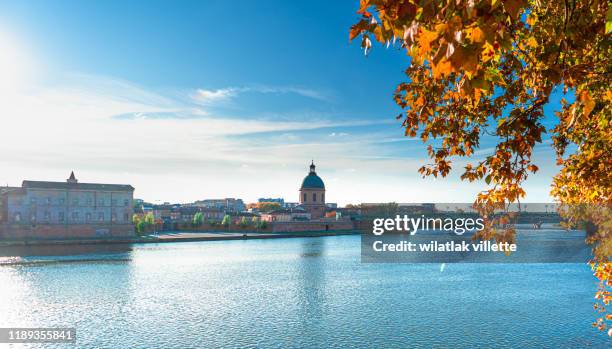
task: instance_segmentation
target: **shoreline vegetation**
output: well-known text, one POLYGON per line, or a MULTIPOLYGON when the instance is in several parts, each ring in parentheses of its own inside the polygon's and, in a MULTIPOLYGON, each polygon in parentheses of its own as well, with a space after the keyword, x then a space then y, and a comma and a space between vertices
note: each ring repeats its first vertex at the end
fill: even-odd
POLYGON ((358 230, 339 230, 337 231, 316 231, 294 232, 275 232, 239 231, 235 232, 219 231, 210 231, 206 232, 196 231, 177 231, 161 232, 157 234, 153 233, 141 236, 130 237, 104 238, 55 239, 4 240, 0 242, 0 247, 16 246, 59 245, 122 244, 157 243, 182 242, 209 241, 238 240, 257 239, 291 238, 318 237, 361 234, 358 230))

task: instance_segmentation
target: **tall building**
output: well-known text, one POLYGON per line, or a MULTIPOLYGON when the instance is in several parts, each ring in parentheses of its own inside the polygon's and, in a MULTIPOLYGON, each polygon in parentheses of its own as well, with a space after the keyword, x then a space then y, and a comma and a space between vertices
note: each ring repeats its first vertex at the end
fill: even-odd
POLYGON ((1 210, 0 219, 0 236, 16 238, 24 237, 39 238, 107 237, 112 236, 131 236, 134 232, 132 221, 133 209, 133 196, 134 188, 130 185, 87 183, 79 183, 72 172, 66 182, 34 181, 24 180, 21 187, 7 188, 0 192, 1 210))
POLYGON ((312 219, 318 219, 324 217, 326 208, 325 203, 325 186, 321 178, 316 174, 314 162, 312 162, 310 166, 310 170, 308 174, 304 179, 300 188, 300 195, 299 200, 300 204, 306 211, 310 213, 312 219))

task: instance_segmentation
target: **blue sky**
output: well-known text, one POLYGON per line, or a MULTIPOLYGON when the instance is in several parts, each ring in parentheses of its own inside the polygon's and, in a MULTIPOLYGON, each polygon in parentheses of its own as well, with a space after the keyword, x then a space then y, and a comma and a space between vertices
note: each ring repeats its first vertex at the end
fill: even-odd
MULTIPOLYGON (((400 123, 393 117, 399 113, 390 96, 409 62, 402 51, 378 48, 365 58, 357 43, 348 43, 348 28, 357 18, 358 0, 301 2, 289 1, 146 1, 25 1, 0 3, 0 48, 5 58, 0 60, 0 72, 6 77, 1 85, 0 121, 9 131, 0 142, 1 184, 17 185, 24 179, 63 180, 72 169, 82 181, 128 183, 136 186, 136 196, 152 201, 187 201, 215 197, 240 197, 250 202, 260 197, 280 196, 289 201, 297 201, 297 190, 312 158, 327 186, 328 200, 341 203, 384 201, 411 202, 470 202, 480 186, 459 181, 456 175, 444 180, 421 179, 416 170, 426 161, 422 143, 404 137, 400 123)), ((528 202, 547 201, 551 177, 556 171, 551 161, 552 152, 543 147, 535 155, 542 171, 527 182, 528 202)))

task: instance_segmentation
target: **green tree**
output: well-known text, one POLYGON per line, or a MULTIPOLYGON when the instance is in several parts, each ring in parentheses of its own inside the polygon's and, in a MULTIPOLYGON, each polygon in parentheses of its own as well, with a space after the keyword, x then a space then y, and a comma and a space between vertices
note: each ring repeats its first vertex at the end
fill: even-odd
POLYGON ((197 212, 194 216, 193 218, 193 222, 192 222, 194 226, 198 227, 202 226, 204 222, 204 218, 202 213, 201 212, 197 212))
POLYGON ((259 219, 258 221, 257 228, 260 229, 266 229, 268 226, 268 222, 264 220, 259 219))
MULTIPOLYGON (((601 282, 599 296, 603 301, 602 308, 611 301, 612 271, 608 258, 612 253, 612 218, 608 210, 612 200, 612 133, 610 129, 612 110, 612 63, 612 9, 608 0, 504 0, 459 1, 451 0, 361 0, 358 12, 362 18, 350 29, 349 40, 361 37, 361 44, 366 53, 372 48, 372 40, 405 50, 409 58, 405 82, 398 84, 393 100, 404 110, 400 116, 407 136, 422 138, 432 162, 419 169, 424 176, 446 176, 451 170, 453 157, 472 157, 484 137, 489 134, 497 143, 493 152, 468 163, 463 170, 462 180, 483 181, 487 187, 475 199, 475 205, 482 213, 490 215, 496 208, 504 208, 524 197, 523 182, 539 168, 532 161, 533 147, 542 141, 543 134, 549 132, 561 171, 554 177, 551 194, 569 208, 563 213, 573 222, 587 220, 593 222, 597 232, 588 239, 594 246, 594 271, 601 282), (554 89, 567 95, 556 115, 556 125, 548 130, 543 124, 544 110, 554 89), (573 207, 587 203, 588 209, 573 207)), ((491 224, 480 236, 487 239, 510 240, 515 237, 512 230, 496 230, 491 224)), ((609 317, 598 319, 597 327, 603 330, 609 317)))
POLYGON ((139 235, 144 235, 146 232, 148 227, 154 224, 154 220, 153 215, 150 213, 143 217, 142 217, 136 214, 134 214, 132 218, 132 222, 134 223, 136 232, 139 235))
POLYGON ((147 226, 153 226, 155 223, 155 219, 153 213, 150 212, 146 214, 144 218, 144 222, 145 222, 147 226))
POLYGON ((231 223, 231 216, 226 214, 223 218, 221 224, 222 225, 225 227, 229 227, 231 223))
POLYGON ((240 221, 240 224, 239 225, 244 228, 250 225, 250 220, 246 217, 242 217, 240 221))

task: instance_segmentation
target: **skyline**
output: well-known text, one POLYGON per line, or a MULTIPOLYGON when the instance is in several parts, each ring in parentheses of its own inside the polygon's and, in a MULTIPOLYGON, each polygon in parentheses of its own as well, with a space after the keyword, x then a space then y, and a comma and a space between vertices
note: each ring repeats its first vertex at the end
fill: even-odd
MULTIPOLYGON (((399 112, 391 95, 409 62, 400 50, 378 50, 366 57, 356 43, 348 44, 348 29, 356 18, 357 3, 350 1, 331 3, 240 2, 240 7, 222 2, 193 3, 179 8, 163 2, 146 7, 118 2, 88 3, 58 1, 41 3, 0 3, 0 72, 5 77, 0 84, 0 121, 10 132, 4 132, 0 144, 1 185, 19 186, 22 180, 63 181, 72 169, 83 182, 126 183, 136 187, 135 197, 154 202, 188 202, 211 197, 238 197, 252 203, 260 197, 280 197, 297 202, 297 191, 312 158, 328 189, 328 201, 342 204, 364 202, 471 202, 485 184, 461 182, 456 170, 446 179, 422 179, 416 170, 427 162, 425 146, 418 139, 404 138, 401 123, 393 119, 399 112), (292 49, 298 39, 300 50, 292 49)), ((541 170, 526 182, 527 202, 547 202, 551 178, 557 171, 548 136, 533 155, 541 170)), ((490 152, 494 140, 484 140, 476 156, 490 152)), ((552 110, 557 109, 558 99, 545 109, 552 125, 552 110)), ((468 160, 455 160, 454 169, 461 168, 468 160)))

